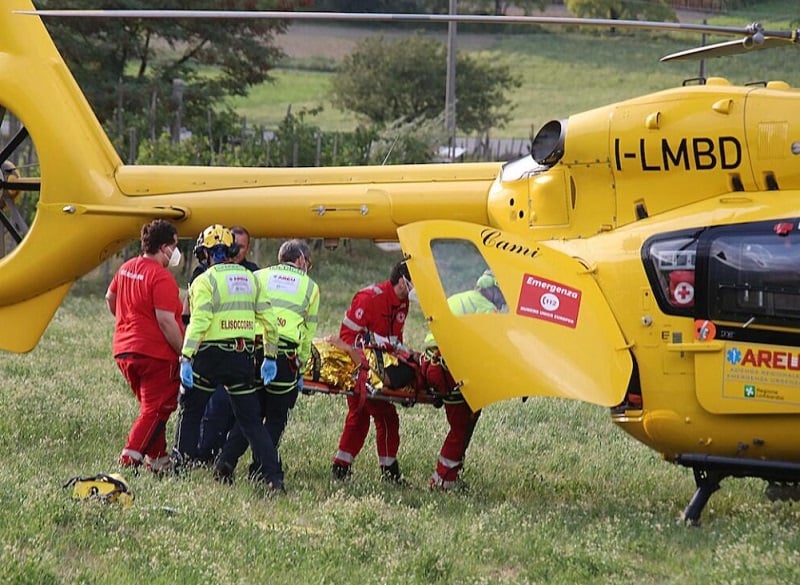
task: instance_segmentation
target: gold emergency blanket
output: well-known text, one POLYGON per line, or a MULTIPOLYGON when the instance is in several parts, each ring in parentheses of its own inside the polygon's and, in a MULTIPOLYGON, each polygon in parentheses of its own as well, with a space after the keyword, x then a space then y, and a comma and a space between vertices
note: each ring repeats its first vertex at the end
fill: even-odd
MULTIPOLYGON (((358 350, 347 347, 336 338, 328 337, 324 338, 315 338, 312 342, 312 349, 303 378, 311 381, 324 383, 331 387, 345 392, 353 390, 358 367, 361 360, 358 350)), ((397 358, 387 352, 379 352, 372 349, 367 349, 362 352, 368 361, 370 367, 369 382, 373 389, 379 390, 383 388, 382 375, 385 367, 398 364, 397 358)))

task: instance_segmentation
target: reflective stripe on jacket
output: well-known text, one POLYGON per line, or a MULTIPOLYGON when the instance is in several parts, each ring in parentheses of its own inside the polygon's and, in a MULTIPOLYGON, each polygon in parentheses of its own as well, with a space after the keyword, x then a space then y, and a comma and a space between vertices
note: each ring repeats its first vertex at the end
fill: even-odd
POLYGON ((271 304, 277 323, 279 337, 297 344, 297 352, 301 369, 304 369, 310 354, 312 341, 317 331, 320 296, 318 285, 301 269, 289 264, 280 264, 257 271, 255 275, 260 286, 265 292, 271 304))
POLYGON ((275 357, 277 349, 277 327, 275 317, 268 298, 251 272, 236 263, 214 264, 192 282, 189 293, 191 316, 186 332, 182 353, 189 357, 193 356, 203 341, 218 341, 237 338, 251 340, 255 339, 257 321, 267 334, 264 338, 265 356, 275 357))

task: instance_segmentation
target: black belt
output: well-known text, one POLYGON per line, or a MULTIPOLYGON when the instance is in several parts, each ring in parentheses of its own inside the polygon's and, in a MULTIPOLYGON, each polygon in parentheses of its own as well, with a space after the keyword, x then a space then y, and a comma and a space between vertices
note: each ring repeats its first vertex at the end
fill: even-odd
POLYGON ((255 346, 254 340, 245 338, 231 338, 233 339, 203 341, 199 346, 212 346, 227 351, 231 351, 242 352, 246 351, 250 353, 254 352, 255 346))
POLYGON ((278 349, 280 350, 289 351, 294 350, 298 348, 298 343, 289 340, 281 337, 278 341, 278 349))

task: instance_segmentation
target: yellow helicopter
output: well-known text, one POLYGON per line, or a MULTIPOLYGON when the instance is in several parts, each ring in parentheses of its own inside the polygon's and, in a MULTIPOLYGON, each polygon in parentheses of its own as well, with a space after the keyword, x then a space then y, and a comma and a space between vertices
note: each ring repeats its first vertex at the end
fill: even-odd
MULTIPOLYGON (((0 153, 4 207, 0 219, 18 243, 0 262, 0 350, 26 353, 36 344, 73 282, 135 239, 143 222, 156 217, 174 220, 182 237, 193 237, 209 223, 246 223, 255 237, 351 237, 401 241, 424 313, 460 387, 474 409, 512 397, 551 396, 577 399, 610 408, 612 421, 668 460, 692 468, 698 488, 682 515, 696 524, 707 501, 724 477, 758 477, 779 485, 800 482, 800 208, 800 120, 798 91, 779 81, 741 88, 718 78, 625 101, 546 124, 534 138, 530 155, 505 163, 446 164, 303 169, 128 166, 121 161, 52 42, 40 19, 52 16, 133 16, 125 11, 36 11, 29 0, 7 0, 0 9, 0 105, 19 119, 23 126, 0 153), (506 313, 455 316, 445 299, 491 268, 508 304, 506 313), (36 147, 42 177, 20 177, 7 160, 29 135, 36 147), (14 212, 14 194, 26 190, 40 192, 35 221, 27 227, 14 212)), ((530 22, 682 30, 737 35, 737 40, 681 52, 666 58, 699 58, 798 42, 799 31, 768 31, 757 25, 734 27, 542 17, 471 17, 369 14, 363 18, 405 21, 530 22)), ((246 17, 354 20, 359 14, 251 13, 246 17)), ((136 18, 191 16, 188 12, 136 11, 136 18)), ((215 13, 238 18, 244 13, 215 13)))

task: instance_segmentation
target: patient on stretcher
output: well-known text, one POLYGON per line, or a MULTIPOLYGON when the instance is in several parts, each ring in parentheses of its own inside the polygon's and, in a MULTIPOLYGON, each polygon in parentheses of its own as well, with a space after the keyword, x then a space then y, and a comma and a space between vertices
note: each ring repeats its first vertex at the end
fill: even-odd
POLYGON ((304 375, 304 391, 337 394, 360 395, 366 399, 385 400, 407 404, 420 403, 440 404, 439 389, 428 384, 425 376, 424 355, 401 348, 381 349, 372 347, 356 348, 349 346, 335 336, 329 336, 322 339, 313 339, 311 354, 304 375))

